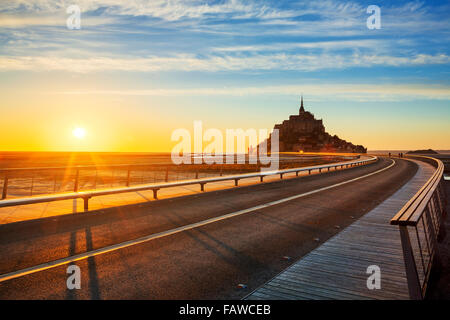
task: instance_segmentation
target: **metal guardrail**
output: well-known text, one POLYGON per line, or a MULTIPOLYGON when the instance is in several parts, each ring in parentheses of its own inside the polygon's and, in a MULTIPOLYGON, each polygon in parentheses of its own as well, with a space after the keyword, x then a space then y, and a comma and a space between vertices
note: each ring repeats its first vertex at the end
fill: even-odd
POLYGON ((225 176, 221 177, 191 180, 153 184, 140 185, 140 186, 114 188, 110 189, 89 191, 75 192, 63 194, 23 198, 0 201, 0 208, 14 206, 41 203, 49 202, 72 199, 83 199, 84 203, 84 210, 88 212, 88 205, 89 199, 93 197, 107 195, 148 190, 153 190, 154 199, 157 199, 157 191, 164 188, 178 187, 182 186, 199 184, 202 192, 206 183, 210 183, 235 180, 235 186, 238 186, 239 180, 258 177, 262 183, 265 176, 280 175, 280 179, 283 179, 283 175, 290 173, 294 173, 298 176, 299 172, 303 172, 308 171, 310 175, 315 169, 321 172, 326 169, 330 171, 332 167, 336 170, 340 167, 340 169, 363 165, 379 160, 377 156, 372 158, 354 161, 324 165, 273 171, 261 172, 246 174, 225 176))
POLYGON ((437 169, 427 182, 390 221, 390 225, 398 225, 400 233, 405 265, 410 298, 416 300, 424 298, 426 293, 427 285, 431 270, 434 260, 437 256, 437 244, 439 236, 442 231, 443 221, 446 214, 446 196, 443 187, 443 178, 444 166, 442 162, 438 159, 422 156, 408 156, 431 164, 437 169))
MULTIPOLYGON (((44 167, 46 166, 39 167, 35 167, 17 168, 13 167, 9 168, 0 168, 0 175, 7 175, 12 172, 20 172, 43 171, 66 170, 100 169, 112 169, 116 168, 129 169, 134 169, 155 166, 163 167, 172 166, 177 166, 169 162, 164 162, 143 163, 117 164, 102 164, 80 165, 58 166, 44 167)), ((359 158, 359 156, 351 155, 333 154, 329 153, 322 153, 324 154, 310 155, 302 155, 308 157, 304 159, 296 158, 290 158, 288 162, 300 162, 305 160, 314 159, 318 157, 328 157, 339 158, 343 160, 346 159, 359 158)), ((226 163, 226 158, 224 155, 223 163, 226 163)), ((195 164, 195 160, 192 158, 192 164, 195 164)), ((248 156, 245 157, 248 159, 248 156)))
MULTIPOLYGON (((178 174, 194 174, 197 180, 200 174, 209 174, 213 171, 217 171, 220 176, 227 174, 237 174, 260 171, 263 166, 259 163, 253 164, 233 164, 225 166, 214 164, 198 164, 194 163, 182 166, 183 170, 179 171, 180 167, 171 163, 163 162, 124 164, 71 165, 67 166, 47 167, 9 168, 0 168, 0 177, 3 181, 1 188, 0 200, 6 199, 10 188, 10 181, 17 179, 30 179, 29 197, 33 196, 34 188, 39 189, 39 185, 35 185, 35 181, 40 181, 42 185, 42 178, 47 179, 50 184, 46 186, 54 191, 49 193, 61 193, 61 189, 71 188, 67 191, 79 192, 85 185, 86 179, 92 183, 92 189, 97 189, 98 184, 106 184, 111 183, 111 189, 116 182, 122 181, 127 188, 136 180, 132 173, 140 173, 141 184, 143 184, 144 176, 145 172, 152 172, 156 181, 156 175, 163 174, 162 181, 167 182, 172 180, 170 175, 176 174, 178 180, 178 174), (91 171, 95 169, 95 174, 84 176, 83 171, 91 171), (112 176, 102 174, 101 171, 107 171, 112 170, 112 176), (45 173, 41 179, 36 173, 45 173), (116 177, 114 173, 118 171, 119 175, 116 177), (49 176, 44 176, 47 171, 49 176)), ((286 159, 280 162, 284 165, 288 164, 288 167, 293 168, 292 164, 310 160, 317 157, 309 156, 302 159, 298 158, 286 159)), ((331 154, 322 154, 318 157, 330 157, 334 159, 347 160, 352 160, 360 157, 331 154)), ((17 190, 17 185, 13 187, 17 190)))

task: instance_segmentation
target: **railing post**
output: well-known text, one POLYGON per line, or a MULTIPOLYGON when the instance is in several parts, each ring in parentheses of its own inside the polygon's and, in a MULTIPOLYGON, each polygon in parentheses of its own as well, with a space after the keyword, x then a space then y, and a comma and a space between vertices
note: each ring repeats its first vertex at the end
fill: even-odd
POLYGON ((88 207, 89 197, 83 197, 84 205, 84 211, 86 212, 88 211, 88 207))
POLYGON ((406 273, 409 293, 411 299, 415 300, 419 300, 423 299, 421 287, 416 265, 412 248, 408 231, 407 226, 399 226, 404 259, 406 273))
POLYGON ((157 197, 157 193, 159 189, 154 189, 152 190, 153 192, 153 196, 155 200, 159 199, 157 197))
POLYGON ((5 175, 4 180, 2 192, 2 196, 1 200, 6 199, 7 195, 8 185, 8 177, 9 176, 5 175))
POLYGON ((130 168, 128 168, 127 177, 127 181, 126 186, 129 187, 130 185, 130 176, 131 172, 130 168))
POLYGON ((78 170, 77 168, 76 173, 74 184, 74 192, 78 192, 79 178, 79 168, 78 170))

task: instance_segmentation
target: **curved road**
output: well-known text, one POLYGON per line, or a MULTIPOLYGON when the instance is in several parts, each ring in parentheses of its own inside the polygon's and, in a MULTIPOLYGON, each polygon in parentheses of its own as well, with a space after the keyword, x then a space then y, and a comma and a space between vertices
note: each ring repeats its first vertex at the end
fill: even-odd
POLYGON ((415 174, 417 167, 414 163, 398 159, 392 167, 392 160, 381 158, 377 163, 345 170, 201 194, 80 214, 5 225, 0 227, 0 299, 240 299, 383 201, 397 190, 415 174), (67 290, 67 264, 2 281, 2 275, 56 260, 213 218, 327 187, 336 184, 342 184, 333 188, 314 193, 198 227, 102 254, 75 262, 81 269, 81 290, 67 290), (341 183, 388 168, 384 171, 345 184, 341 183), (246 288, 239 288, 237 284, 246 284, 246 288))

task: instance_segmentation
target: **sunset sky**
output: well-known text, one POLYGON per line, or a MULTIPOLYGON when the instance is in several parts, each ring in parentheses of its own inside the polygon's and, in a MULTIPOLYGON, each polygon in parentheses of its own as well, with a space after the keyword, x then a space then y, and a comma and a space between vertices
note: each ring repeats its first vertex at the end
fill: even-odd
POLYGON ((0 151, 30 150, 47 151, 114 151, 145 152, 170 151, 175 143, 171 141, 171 133, 178 128, 193 129, 193 120, 202 120, 204 128, 242 128, 269 129, 298 111, 300 95, 304 95, 306 109, 322 120, 328 132, 372 150, 433 148, 450 150, 450 3, 443 1, 323 1, 237 0, 203 1, 198 0, 144 1, 95 0, 91 1, 10 0, 0 2, 0 151), (81 7, 81 30, 69 30, 66 25, 67 9, 73 3, 81 7), (374 4, 381 8, 381 29, 369 30, 366 25, 368 6, 374 4), (85 130, 85 137, 73 135, 77 127, 85 130))

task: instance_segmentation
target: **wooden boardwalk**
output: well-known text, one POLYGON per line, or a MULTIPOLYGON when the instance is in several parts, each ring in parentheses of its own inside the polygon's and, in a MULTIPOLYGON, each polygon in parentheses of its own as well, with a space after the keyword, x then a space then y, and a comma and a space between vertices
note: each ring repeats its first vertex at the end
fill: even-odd
POLYGON ((426 182, 435 170, 433 167, 423 162, 415 161, 419 166, 419 170, 411 180, 393 195, 373 210, 314 250, 264 285, 248 295, 245 299, 254 300, 317 300, 337 299, 342 300, 400 299, 404 300, 409 298, 403 256, 398 227, 389 225, 390 220, 426 182), (381 289, 368 290, 367 285, 368 280, 367 268, 372 265, 379 266, 381 273, 381 289))

